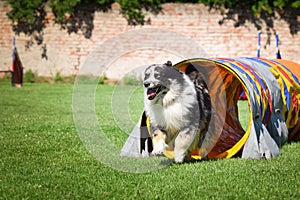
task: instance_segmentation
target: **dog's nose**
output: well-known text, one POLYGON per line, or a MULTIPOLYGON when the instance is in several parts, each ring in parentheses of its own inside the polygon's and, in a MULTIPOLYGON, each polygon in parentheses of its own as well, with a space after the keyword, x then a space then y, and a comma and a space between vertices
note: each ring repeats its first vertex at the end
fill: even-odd
POLYGON ((146 88, 150 86, 150 83, 146 82, 144 83, 144 87, 146 87, 146 88))

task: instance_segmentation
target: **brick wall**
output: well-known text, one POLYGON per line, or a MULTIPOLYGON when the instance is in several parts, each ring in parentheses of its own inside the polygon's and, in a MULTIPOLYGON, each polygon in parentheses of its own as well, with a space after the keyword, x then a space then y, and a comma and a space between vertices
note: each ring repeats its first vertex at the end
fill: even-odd
MULTIPOLYGON (((69 33, 65 30, 61 29, 60 25, 52 23, 53 15, 49 9, 47 16, 46 16, 50 23, 46 24, 43 35, 43 43, 38 46, 32 36, 27 36, 22 33, 16 36, 16 45, 21 58, 26 70, 31 69, 40 75, 47 76, 53 76, 58 72, 64 75, 74 74, 83 66, 86 59, 93 52, 97 51, 102 52, 101 56, 105 56, 102 51, 114 51, 114 57, 107 56, 108 60, 104 63, 106 68, 105 73, 109 78, 119 78, 130 71, 134 68, 152 63, 160 63, 170 59, 175 63, 185 58, 190 57, 227 57, 256 56, 257 44, 257 28, 251 23, 246 21, 245 25, 234 28, 234 22, 229 20, 220 25, 218 21, 222 19, 222 15, 216 11, 209 11, 208 8, 200 4, 169 4, 164 4, 162 12, 158 15, 148 14, 147 18, 151 19, 151 25, 139 26, 134 27, 127 25, 127 21, 119 13, 119 4, 113 4, 112 9, 104 13, 99 11, 94 14, 92 34, 90 38, 85 37, 80 30, 76 33, 69 33), (149 35, 133 36, 120 40, 127 45, 121 45, 115 42, 122 35, 126 35, 129 31, 134 31, 138 34, 141 29, 149 31, 149 35), (178 34, 172 34, 168 37, 162 35, 160 31, 171 31, 178 34), (199 56, 193 45, 197 45, 201 47, 205 53, 199 51, 199 56), (159 41, 165 45, 157 45, 157 43, 150 41, 159 41), (128 48, 128 50, 124 49, 118 51, 118 48, 128 48), (188 37, 188 42, 181 37, 188 37), (30 41, 33 42, 29 48, 30 41), (143 46, 138 45, 144 42, 143 46), (42 53, 47 56, 42 57, 42 53)), ((278 19, 274 21, 274 30, 279 33, 281 54, 284 59, 292 60, 300 63, 300 33, 293 35, 290 34, 289 25, 283 20, 278 19)), ((11 65, 11 57, 12 39, 15 34, 12 30, 10 20, 6 17, 6 13, 9 9, 4 2, 0 0, 0 44, 1 48, 0 57, 0 69, 8 69, 11 65)), ((275 58, 275 36, 272 34, 268 41, 266 24, 262 23, 261 52, 261 57, 270 58, 275 58)), ((299 19, 294 23, 299 23, 299 19)), ((111 52, 106 52, 108 56, 111 52)))

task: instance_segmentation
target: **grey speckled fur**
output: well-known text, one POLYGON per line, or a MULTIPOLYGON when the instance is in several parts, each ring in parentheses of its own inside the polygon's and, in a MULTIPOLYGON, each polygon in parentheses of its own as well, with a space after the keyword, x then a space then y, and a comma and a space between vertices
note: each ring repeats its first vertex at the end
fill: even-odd
POLYGON ((146 115, 149 116, 154 139, 160 135, 158 140, 154 144, 152 155, 157 155, 161 154, 168 149, 174 149, 174 156, 175 162, 179 163, 190 160, 189 154, 191 150, 197 147, 201 147, 201 144, 208 127, 211 116, 211 103, 208 88, 202 76, 193 66, 189 66, 186 70, 186 74, 173 67, 170 61, 165 64, 154 64, 145 69, 144 86, 144 97, 146 115))

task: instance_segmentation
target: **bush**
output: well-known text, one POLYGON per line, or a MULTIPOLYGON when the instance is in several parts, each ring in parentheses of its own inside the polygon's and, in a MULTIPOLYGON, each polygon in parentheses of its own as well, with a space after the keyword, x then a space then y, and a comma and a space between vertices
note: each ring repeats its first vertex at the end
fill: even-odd
POLYGON ((128 85, 140 85, 142 84, 142 80, 137 78, 136 77, 127 75, 128 76, 124 76, 123 81, 122 79, 123 84, 128 85))
POLYGON ((36 74, 33 72, 32 71, 30 68, 29 70, 25 72, 25 78, 24 76, 25 80, 23 81, 30 83, 34 83, 36 80, 36 74))
POLYGON ((98 83, 98 84, 102 85, 105 84, 108 79, 106 76, 107 75, 104 75, 100 77, 98 83))
POLYGON ((12 75, 12 74, 8 72, 9 73, 1 73, 0 76, 0 80, 3 81, 11 81, 12 75))
POLYGON ((56 83, 62 83, 63 81, 63 77, 62 77, 60 72, 57 72, 55 76, 54 81, 56 83))

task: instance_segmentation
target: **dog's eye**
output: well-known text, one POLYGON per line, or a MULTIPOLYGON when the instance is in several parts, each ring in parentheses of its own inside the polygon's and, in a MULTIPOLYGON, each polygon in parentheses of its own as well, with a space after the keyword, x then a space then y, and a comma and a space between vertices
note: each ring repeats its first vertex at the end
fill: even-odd
POLYGON ((156 74, 153 76, 157 79, 158 79, 162 76, 160 74, 156 74))
POLYGON ((150 73, 145 73, 144 79, 146 79, 150 77, 150 73))

